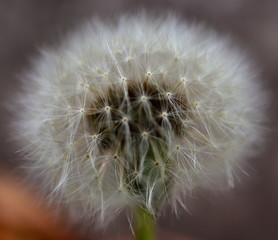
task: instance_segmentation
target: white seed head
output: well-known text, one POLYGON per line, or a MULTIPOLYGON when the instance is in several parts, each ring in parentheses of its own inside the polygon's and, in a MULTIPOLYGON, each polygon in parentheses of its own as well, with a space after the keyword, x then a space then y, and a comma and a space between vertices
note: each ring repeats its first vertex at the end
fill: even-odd
POLYGON ((195 186, 215 186, 217 181, 224 178, 232 186, 235 169, 240 168, 240 160, 252 151, 251 147, 259 136, 263 115, 262 106, 264 101, 263 96, 247 59, 227 41, 200 25, 189 25, 171 16, 154 21, 145 15, 133 17, 123 16, 113 29, 104 23, 93 21, 85 25, 61 44, 59 50, 45 50, 36 62, 32 71, 24 77, 26 90, 21 100, 23 107, 16 120, 22 139, 22 143, 31 159, 30 166, 43 179, 43 183, 50 191, 51 200, 63 201, 74 211, 85 217, 99 215, 95 218, 100 223, 106 224, 121 210, 138 205, 157 216, 165 202, 176 208, 184 203, 185 198, 195 186))

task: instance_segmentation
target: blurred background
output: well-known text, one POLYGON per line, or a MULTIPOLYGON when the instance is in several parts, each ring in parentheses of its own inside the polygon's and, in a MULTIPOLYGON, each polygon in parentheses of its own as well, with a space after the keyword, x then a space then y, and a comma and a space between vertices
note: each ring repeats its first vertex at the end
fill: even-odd
POLYGON ((245 177, 235 188, 226 192, 216 193, 202 191, 194 193, 194 198, 188 200, 189 212, 184 212, 177 219, 169 210, 159 221, 159 227, 163 232, 172 234, 172 238, 161 233, 161 239, 174 239, 174 235, 179 239, 220 240, 235 240, 278 239, 278 147, 277 142, 278 134, 277 130, 278 72, 278 0, 131 0, 4 0, 0 0, 0 240, 20 239, 116 239, 121 239, 125 236, 131 238, 128 223, 121 218, 117 221, 119 226, 108 229, 105 234, 95 231, 89 233, 85 229, 94 227, 88 225, 84 227, 70 225, 65 213, 62 217, 58 217, 42 202, 38 203, 35 190, 23 185, 21 178, 24 174, 18 168, 23 161, 16 153, 17 147, 10 139, 10 133, 9 124, 11 117, 7 108, 16 108, 10 103, 14 95, 19 89, 18 77, 23 70, 28 69, 31 57, 37 54, 37 50, 40 46, 56 44, 62 36, 84 20, 94 16, 100 16, 104 18, 125 12, 136 12, 141 8, 163 13, 170 10, 176 12, 188 21, 201 21, 216 29, 218 32, 232 36, 244 49, 248 50, 261 72, 261 81, 272 97, 269 110, 269 122, 265 145, 261 153, 248 161, 249 165, 249 177, 245 177))

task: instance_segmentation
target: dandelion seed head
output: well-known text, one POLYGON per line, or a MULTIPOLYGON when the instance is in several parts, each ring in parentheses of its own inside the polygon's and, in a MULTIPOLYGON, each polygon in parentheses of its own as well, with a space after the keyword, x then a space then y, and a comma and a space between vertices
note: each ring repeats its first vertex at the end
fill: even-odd
POLYGON ((174 208, 185 205, 185 199, 196 186, 215 187, 217 181, 232 186, 234 182, 234 175, 241 166, 241 160, 254 151, 252 147, 260 137, 263 120, 264 95, 247 58, 226 40, 201 25, 190 25, 172 16, 155 20, 144 14, 135 17, 123 16, 113 28, 99 21, 93 21, 84 25, 61 44, 59 51, 48 49, 38 59, 30 72, 25 75, 24 82, 26 89, 21 99, 22 109, 18 116, 16 124, 22 144, 30 160, 30 168, 42 178, 43 183, 49 191, 50 199, 66 204, 76 214, 82 217, 94 217, 99 224, 105 225, 119 212, 130 207, 139 206, 158 216, 164 204, 170 203, 174 208))

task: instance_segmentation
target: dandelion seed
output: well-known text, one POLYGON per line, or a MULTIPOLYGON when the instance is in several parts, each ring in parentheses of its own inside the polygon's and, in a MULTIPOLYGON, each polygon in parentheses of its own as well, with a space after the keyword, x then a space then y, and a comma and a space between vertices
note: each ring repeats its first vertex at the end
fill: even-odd
POLYGON ((145 96, 141 96, 141 98, 140 98, 142 102, 146 102, 147 101, 147 97, 145 96))
POLYGON ((172 94, 173 93, 167 92, 166 94, 167 98, 171 98, 172 94))
POLYGON ((144 132, 146 131, 142 132, 141 136, 142 134, 142 137, 147 137, 148 136, 148 132, 144 132))
POLYGON ((161 117, 165 118, 168 117, 168 113, 166 112, 162 112, 161 117))
POLYGON ((181 78, 181 80, 179 80, 183 83, 184 83, 186 82, 186 78, 181 78))
POLYGON ((110 106, 105 106, 105 108, 104 108, 106 112, 108 112, 112 109, 111 108, 110 106))
POLYGON ((122 122, 126 122, 124 123, 128 122, 128 118, 126 117, 125 116, 122 120, 122 122))

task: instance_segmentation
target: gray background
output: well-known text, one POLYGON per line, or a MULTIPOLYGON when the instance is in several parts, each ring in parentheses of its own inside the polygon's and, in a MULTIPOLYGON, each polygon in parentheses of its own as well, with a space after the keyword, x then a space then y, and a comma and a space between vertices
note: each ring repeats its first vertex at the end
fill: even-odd
MULTIPOLYGON (((0 0, 0 140, 0 167, 10 171, 20 164, 20 160, 15 152, 16 148, 13 143, 9 141, 8 133, 10 132, 8 125, 11 118, 6 108, 7 104, 16 110, 17 106, 11 104, 14 93, 19 89, 19 82, 17 77, 24 69, 28 68, 31 57, 37 53, 37 48, 42 45, 55 44, 61 36, 83 20, 95 15, 107 17, 124 12, 136 11, 140 8, 150 9, 158 13, 172 10, 177 12, 190 21, 203 21, 223 33, 229 34, 245 48, 249 51, 261 69, 262 81, 271 94, 272 99, 269 111, 269 132, 266 138, 265 147, 261 154, 249 160, 250 170, 250 177, 244 180, 232 190, 224 193, 216 193, 204 192, 196 193, 195 198, 188 201, 190 212, 182 214, 178 220, 169 212, 160 221, 159 226, 167 231, 177 232, 182 236, 191 236, 200 239, 222 240, 265 239, 278 239, 278 194, 277 117, 278 69, 278 0, 161 0, 143 1, 129 0, 94 1, 84 0, 0 0)), ((125 229, 126 225, 121 228, 125 229)))

